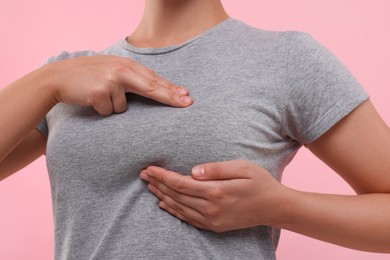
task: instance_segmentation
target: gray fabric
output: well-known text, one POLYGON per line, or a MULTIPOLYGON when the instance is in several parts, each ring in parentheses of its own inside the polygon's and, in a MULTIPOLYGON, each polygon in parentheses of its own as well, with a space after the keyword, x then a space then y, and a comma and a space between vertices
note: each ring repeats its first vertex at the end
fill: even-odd
MULTIPOLYGON (((280 229, 263 226, 218 234, 197 229, 179 220, 159 209, 157 199, 148 191, 144 182, 139 179, 139 171, 150 165, 156 165, 188 175, 192 166, 207 162, 241 159, 250 160, 268 169, 275 178, 280 180, 284 169, 301 146, 316 139, 368 97, 366 93, 337 59, 307 34, 299 32, 273 32, 256 29, 234 19, 228 19, 210 30, 180 45, 154 49, 142 49, 129 45, 124 39, 100 53, 130 57, 152 69, 165 78, 188 88, 195 102, 191 107, 181 109, 168 106, 128 93, 128 109, 125 113, 102 117, 91 108, 58 104, 47 114, 48 134, 44 120, 37 128, 48 137, 47 150, 47 164, 51 183, 55 226, 55 259, 274 259, 280 229)), ((84 55, 94 55, 94 52, 81 52, 70 54, 65 52, 48 62, 84 55)))

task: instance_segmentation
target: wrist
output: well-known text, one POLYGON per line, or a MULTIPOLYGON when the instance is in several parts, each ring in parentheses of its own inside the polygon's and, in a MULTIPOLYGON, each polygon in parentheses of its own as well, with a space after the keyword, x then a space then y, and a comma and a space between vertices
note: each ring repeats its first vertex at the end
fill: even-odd
POLYGON ((50 106, 53 106, 60 102, 58 98, 58 92, 60 84, 59 83, 57 79, 56 81, 55 75, 57 74, 55 66, 54 67, 51 63, 50 65, 46 65, 42 67, 35 71, 37 79, 37 83, 38 81, 40 83, 38 87, 38 93, 45 95, 45 98, 50 106))
POLYGON ((276 192, 275 199, 272 200, 271 211, 271 216, 268 224, 266 225, 282 228, 288 227, 292 219, 293 213, 297 204, 298 195, 299 191, 297 191, 281 184, 280 185, 280 189, 276 192))

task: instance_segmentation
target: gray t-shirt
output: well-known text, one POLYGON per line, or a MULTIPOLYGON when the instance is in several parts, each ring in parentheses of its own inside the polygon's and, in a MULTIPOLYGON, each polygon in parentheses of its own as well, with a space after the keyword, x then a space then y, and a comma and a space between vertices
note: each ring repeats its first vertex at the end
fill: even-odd
MULTIPOLYGON (((242 159, 250 160, 266 168, 279 181, 284 169, 302 145, 315 140, 367 98, 367 94, 343 65, 328 51, 304 32, 275 32, 256 29, 234 19, 228 19, 202 34, 182 44, 163 48, 137 48, 128 44, 125 39, 99 53, 128 57, 154 70, 163 77, 190 90, 195 103, 187 108, 173 108, 133 94, 127 94, 128 106, 127 112, 104 117, 91 108, 61 104, 55 106, 37 128, 48 137, 47 150, 47 165, 51 183, 55 229, 55 259, 274 259, 280 230, 272 227, 262 226, 218 234, 198 229, 173 217, 158 207, 158 200, 148 190, 145 182, 139 179, 139 172, 147 166, 156 165, 188 175, 193 165, 209 162, 242 159)), ((70 53, 64 52, 49 62, 85 55, 96 55, 94 51, 70 53)))

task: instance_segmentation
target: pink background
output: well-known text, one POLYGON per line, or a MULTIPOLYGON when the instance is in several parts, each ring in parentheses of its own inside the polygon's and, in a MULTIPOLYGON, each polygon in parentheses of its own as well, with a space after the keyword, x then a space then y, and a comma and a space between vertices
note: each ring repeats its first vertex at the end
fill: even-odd
MULTIPOLYGON (((386 122, 390 124, 390 49, 390 0, 293 0, 274 0, 270 1, 248 0, 237 1, 224 0, 225 7, 231 16, 261 28, 275 30, 299 30, 308 32, 340 58, 358 79, 370 94, 372 101, 386 122)), ((4 86, 26 73, 38 67, 50 56, 58 54, 62 50, 74 51, 86 49, 101 50, 132 32, 141 17, 143 9, 143 1, 115 0, 106 1, 46 0, 20 0, 4 1, 0 1, 0 69, 0 86, 4 86)), ((0 259, 52 259, 53 251, 53 228, 50 192, 44 157, 11 177, 0 183, 0 259)), ((284 184, 298 189, 329 193, 352 194, 351 189, 335 174, 303 148, 295 160, 287 169, 285 173, 284 184)), ((367 253, 343 248, 289 232, 283 231, 278 252, 278 259, 389 259, 389 255, 367 253)))

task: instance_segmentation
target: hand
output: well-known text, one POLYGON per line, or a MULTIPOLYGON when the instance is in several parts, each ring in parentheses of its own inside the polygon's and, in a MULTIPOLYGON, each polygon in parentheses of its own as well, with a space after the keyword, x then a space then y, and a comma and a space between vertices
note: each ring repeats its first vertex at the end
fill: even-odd
POLYGON ((155 166, 150 166, 141 172, 140 177, 144 180, 149 182, 148 189, 160 199, 159 206, 171 214, 182 220, 199 228, 210 230, 216 232, 221 232, 263 225, 275 225, 284 216, 280 212, 283 195, 285 195, 287 188, 274 179, 267 170, 251 162, 243 160, 210 163, 194 167, 192 171, 192 176, 186 176, 155 166))
POLYGON ((96 56, 80 57, 52 63, 43 68, 50 70, 48 73, 50 82, 54 87, 54 98, 56 102, 85 106, 91 106, 99 113, 103 115, 109 115, 114 112, 119 113, 124 112, 127 107, 125 92, 134 93, 145 97, 150 98, 165 104, 177 107, 186 107, 192 104, 192 99, 188 96, 189 92, 185 88, 175 85, 160 77, 153 71, 134 61, 129 58, 104 55, 98 55, 96 56))

